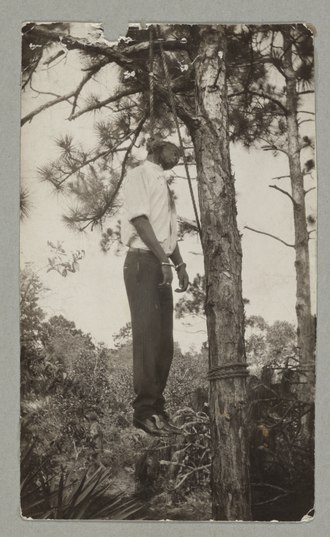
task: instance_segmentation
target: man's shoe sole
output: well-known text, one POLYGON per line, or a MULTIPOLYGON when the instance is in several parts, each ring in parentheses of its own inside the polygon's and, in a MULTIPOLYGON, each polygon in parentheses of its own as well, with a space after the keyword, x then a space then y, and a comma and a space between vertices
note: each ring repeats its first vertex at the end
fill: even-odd
POLYGON ((161 437, 168 436, 169 432, 170 431, 163 429, 165 430, 157 429, 156 427, 153 429, 149 429, 147 425, 142 421, 141 421, 136 418, 133 419, 133 424, 135 427, 140 429, 153 436, 161 437))

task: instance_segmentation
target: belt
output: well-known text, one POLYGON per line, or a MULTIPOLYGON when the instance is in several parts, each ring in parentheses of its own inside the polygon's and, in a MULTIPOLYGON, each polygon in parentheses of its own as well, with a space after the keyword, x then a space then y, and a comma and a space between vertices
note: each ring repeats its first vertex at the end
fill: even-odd
MULTIPOLYGON (((128 250, 129 252, 133 252, 147 254, 151 255, 155 257, 156 257, 151 250, 141 249, 142 248, 129 247, 128 250)), ((165 254, 169 257, 170 254, 165 254)))
POLYGON ((153 252, 149 250, 132 247, 129 247, 128 251, 131 252, 135 252, 152 255, 154 256, 153 252))

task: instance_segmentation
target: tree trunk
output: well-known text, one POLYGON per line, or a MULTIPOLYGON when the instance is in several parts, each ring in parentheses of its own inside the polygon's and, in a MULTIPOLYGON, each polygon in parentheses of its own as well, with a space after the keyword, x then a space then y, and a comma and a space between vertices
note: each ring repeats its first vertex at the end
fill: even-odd
POLYGON ((198 126, 191 129, 196 158, 206 283, 206 309, 209 349, 209 366, 212 371, 210 381, 210 409, 212 448, 212 475, 211 479, 213 514, 214 520, 251 520, 249 477, 249 444, 245 418, 247 401, 246 388, 246 360, 244 342, 243 309, 241 273, 242 256, 240 238, 237 227, 234 179, 231 172, 228 137, 228 119, 226 101, 225 58, 225 40, 222 26, 209 26, 198 28, 195 65, 196 81, 196 101, 198 126))
MULTIPOLYGON (((286 105, 288 112, 287 120, 288 132, 288 154, 293 205, 295 242, 296 298, 297 334, 300 359, 301 379, 301 386, 300 395, 303 401, 313 405, 314 401, 315 381, 315 336, 314 321, 311 311, 309 244, 309 237, 307 226, 305 201, 304 180, 300 158, 300 148, 297 115, 297 105, 298 99, 296 85, 296 79, 292 61, 292 41, 289 28, 287 32, 283 32, 285 53, 284 60, 287 92, 286 105)), ((307 439, 313 440, 314 428, 312 412, 309 413, 303 423, 304 433, 307 439)))

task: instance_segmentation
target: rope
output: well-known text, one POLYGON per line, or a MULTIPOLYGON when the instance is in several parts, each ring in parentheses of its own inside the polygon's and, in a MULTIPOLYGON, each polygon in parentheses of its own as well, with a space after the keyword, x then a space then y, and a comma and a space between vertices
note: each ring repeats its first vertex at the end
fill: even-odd
POLYGON ((183 161, 188 182, 191 197, 195 216, 197 226, 199 235, 201 238, 201 228, 196 203, 192 186, 192 183, 189 171, 188 164, 184 150, 183 140, 182 139, 177 115, 173 93, 171 89, 171 83, 163 47, 161 42, 159 42, 159 45, 165 78, 173 116, 175 124, 182 153, 183 161))
POLYGON ((217 367, 212 368, 208 371, 207 378, 209 380, 216 380, 226 378, 242 377, 246 377, 250 374, 247 370, 247 364, 239 362, 235 362, 231 363, 215 366, 217 367))
MULTIPOLYGON (((182 153, 183 160, 191 197, 197 226, 200 238, 201 236, 201 228, 190 175, 189 171, 188 164, 184 150, 184 146, 180 130, 174 97, 171 87, 171 82, 163 47, 161 41, 159 41, 159 46, 166 83, 168 93, 173 116, 182 153)), ((206 378, 211 381, 221 379, 228 378, 247 377, 249 374, 246 363, 236 362, 227 364, 219 365, 209 370, 206 378)), ((149 74, 150 78, 150 123, 151 135, 153 135, 154 123, 154 99, 153 101, 154 87, 153 60, 153 30, 151 25, 150 30, 150 52, 149 56, 150 66, 149 74)))
POLYGON ((149 104, 150 126, 150 135, 152 139, 154 135, 154 89, 154 54, 153 31, 153 26, 151 25, 149 29, 149 104))

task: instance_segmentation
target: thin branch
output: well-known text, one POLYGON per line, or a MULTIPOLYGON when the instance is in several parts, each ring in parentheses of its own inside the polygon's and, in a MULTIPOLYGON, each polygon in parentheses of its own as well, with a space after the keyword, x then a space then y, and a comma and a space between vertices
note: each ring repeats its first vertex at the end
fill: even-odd
POLYGON ((43 111, 51 107, 64 101, 67 101, 75 95, 75 91, 73 91, 65 95, 59 97, 40 106, 22 118, 21 122, 21 126, 22 126, 26 123, 31 121, 34 117, 43 111))
POLYGON ((75 92, 74 101, 71 114, 69 118, 70 120, 75 112, 77 105, 78 98, 81 92, 81 91, 88 81, 103 67, 110 62, 107 61, 109 60, 103 60, 98 64, 93 67, 83 78, 75 92))
POLYGON ((280 491, 284 493, 290 493, 293 491, 288 490, 276 485, 266 483, 260 482, 262 483, 251 483, 251 486, 260 487, 265 487, 280 491))
POLYGON ((273 235, 259 230, 254 229, 248 226, 244 226, 244 228, 252 231, 256 233, 268 236, 282 243, 288 247, 295 248, 295 246, 294 244, 290 244, 276 236, 273 235))
POLYGON ((289 197, 293 204, 295 205, 295 201, 291 194, 285 190, 280 188, 275 185, 269 185, 269 189, 270 188, 274 189, 284 194, 289 197))
MULTIPOLYGON (((77 38, 63 33, 46 30, 36 26, 31 31, 29 35, 34 37, 43 39, 54 42, 60 42, 70 50, 75 49, 82 50, 92 55, 98 54, 105 56, 109 60, 116 63, 122 67, 133 67, 136 63, 137 55, 142 59, 148 51, 150 46, 149 42, 144 42, 133 45, 111 45, 106 43, 92 42, 83 38, 77 38)), ((182 41, 165 40, 161 42, 164 49, 170 51, 183 50, 187 50, 188 47, 187 43, 182 41)), ((154 44, 155 49, 159 48, 160 44, 156 41, 154 44)))
POLYGON ((290 175, 285 175, 281 176, 277 176, 272 178, 272 180, 280 180, 284 178, 290 178, 290 175))
POLYGON ((74 113, 71 113, 70 117, 68 118, 70 121, 75 119, 80 116, 88 112, 96 110, 101 108, 126 96, 134 94, 135 94, 143 89, 140 87, 138 88, 132 89, 128 89, 118 93, 110 97, 109 98, 94 104, 82 109, 78 112, 74 113))
MULTIPOLYGON (((26 89, 25 88, 29 83, 32 79, 32 77, 36 70, 42 58, 43 52, 41 48, 39 54, 37 58, 33 63, 32 61, 32 67, 29 74, 27 79, 22 85, 22 89, 26 89)), ((28 69, 28 68, 29 67, 25 68, 28 69)))
POLYGON ((273 143, 266 139, 262 137, 259 137, 260 140, 265 142, 268 145, 266 146, 262 146, 262 149, 266 150, 282 152, 283 153, 287 156, 288 156, 288 152, 284 150, 284 149, 277 146, 273 143))
POLYGON ((316 187, 312 187, 304 191, 304 195, 306 196, 309 192, 316 189, 316 187))
POLYGON ((83 87, 91 78, 98 70, 108 63, 107 59, 100 62, 100 63, 93 67, 93 70, 89 71, 83 78, 76 89, 63 96, 59 96, 53 100, 47 102, 31 112, 21 119, 21 126, 30 121, 38 114, 47 109, 61 102, 66 101, 73 97, 75 98, 73 108, 75 108, 77 99, 83 87))
POLYGON ((300 126, 304 123, 309 122, 315 122, 315 120, 313 119, 304 119, 306 120, 298 121, 298 125, 300 126))
POLYGON ((310 111, 302 110, 298 110, 297 113, 302 113, 309 114, 315 116, 315 113, 310 111))
MULTIPOLYGON (((113 203, 117 195, 122 183, 126 173, 126 168, 128 159, 131 152, 147 118, 147 115, 145 114, 140 121, 134 131, 132 141, 128 147, 122 162, 122 169, 120 177, 110 198, 105 204, 103 208, 101 213, 98 214, 98 220, 100 220, 106 213, 113 203)), ((85 226, 79 229, 83 232, 91 223, 92 227, 96 220, 90 219, 85 226)))
POLYGON ((267 500, 260 502, 255 503, 255 506, 259 506, 275 502, 277 500, 286 497, 293 493, 286 493, 284 494, 280 494, 275 497, 268 500, 267 500))
POLYGON ((228 95, 227 97, 230 98, 237 96, 248 94, 261 97, 275 103, 277 106, 283 110, 286 115, 288 112, 287 108, 277 99, 266 94, 262 92, 258 92, 249 90, 244 90, 244 91, 233 93, 228 95))
POLYGON ((297 92, 298 95, 309 94, 313 94, 316 92, 313 90, 304 90, 306 91, 297 92))

